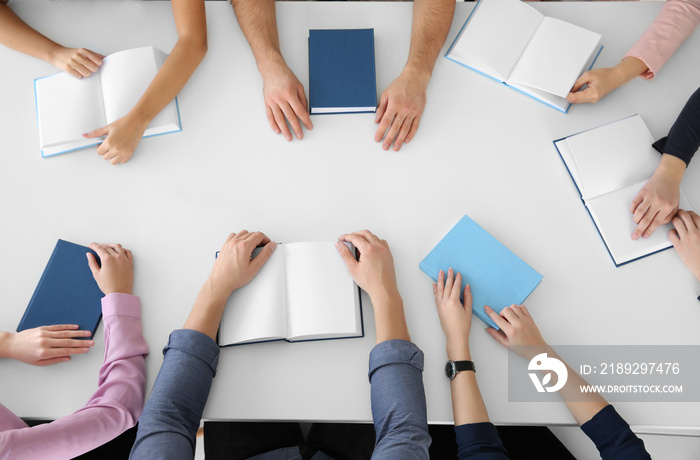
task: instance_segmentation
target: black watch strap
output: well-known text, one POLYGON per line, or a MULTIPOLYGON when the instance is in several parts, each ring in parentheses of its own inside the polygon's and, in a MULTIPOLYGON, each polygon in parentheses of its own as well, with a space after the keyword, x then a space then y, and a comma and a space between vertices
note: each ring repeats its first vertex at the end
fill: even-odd
POLYGON ((455 361, 449 360, 446 364, 445 369, 445 373, 447 377, 451 380, 455 378, 457 374, 461 371, 475 371, 475 367, 473 361, 455 361))

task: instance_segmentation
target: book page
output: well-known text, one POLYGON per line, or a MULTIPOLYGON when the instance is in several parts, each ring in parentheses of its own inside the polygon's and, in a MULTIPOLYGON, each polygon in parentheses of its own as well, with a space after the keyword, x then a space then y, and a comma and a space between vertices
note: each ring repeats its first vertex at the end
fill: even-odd
POLYGON ((574 158, 570 147, 567 139, 566 138, 554 143, 563 160, 574 182, 580 193, 582 193, 582 186, 580 174, 578 170, 578 166, 574 158))
POLYGON ((449 53, 448 57, 476 70, 484 73, 501 81, 506 81, 544 16, 532 7, 518 0, 479 0, 475 10, 449 53))
MULTIPOLYGON (((165 60, 164 53, 152 46, 144 47, 117 52, 106 57, 100 71, 104 97, 104 105, 107 123, 111 123, 124 116, 135 106, 150 84, 165 60)), ((176 124, 179 128, 179 121, 174 99, 151 121, 147 128, 146 135, 172 131, 178 129, 167 129, 163 131, 162 127, 176 124)))
POLYGON ((509 85, 518 87, 522 86, 546 92, 565 99, 578 78, 584 71, 584 66, 591 61, 591 55, 597 53, 600 46, 601 36, 584 28, 553 18, 545 17, 541 22, 538 28, 507 81, 509 85))
POLYGON ((334 242, 310 242, 285 244, 288 320, 288 339, 293 340, 357 336, 361 335, 361 326, 358 288, 348 271, 343 260, 334 246, 334 242))
POLYGON ((657 167, 661 157, 651 146, 654 140, 639 114, 569 137, 567 140, 578 167, 582 186, 581 191, 585 200, 649 179, 657 167))
MULTIPOLYGON (((224 345, 279 339, 286 338, 286 319, 284 269, 285 262, 284 245, 278 245, 270 258, 262 267, 252 281, 245 286, 233 292, 228 302, 222 318, 219 330, 218 343, 224 345)), ((253 253, 256 257, 261 249, 256 249, 253 253)))
MULTIPOLYGON (((632 240, 631 236, 637 226, 634 222, 629 208, 632 201, 638 192, 644 185, 646 180, 619 190, 588 200, 586 204, 616 264, 620 264, 671 246, 668 236, 668 231, 674 226, 670 223, 661 226, 649 237, 645 239, 632 240)), ((681 189, 680 200, 680 209, 691 210, 690 205, 685 195, 681 189)))
POLYGON ((79 79, 73 77, 66 73, 59 73, 35 81, 40 142, 42 149, 52 148, 64 151, 71 149, 62 145, 70 143, 83 146, 100 142, 93 139, 84 139, 81 135, 106 125, 105 113, 102 101, 102 90, 99 76, 94 74, 90 77, 79 79))

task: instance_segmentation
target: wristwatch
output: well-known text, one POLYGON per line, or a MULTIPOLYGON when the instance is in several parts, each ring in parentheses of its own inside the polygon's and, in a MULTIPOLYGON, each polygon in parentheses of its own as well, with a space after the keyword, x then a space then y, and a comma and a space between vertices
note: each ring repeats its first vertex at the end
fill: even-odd
POLYGON ((456 361, 448 360, 445 366, 445 375, 452 381, 460 371, 475 371, 475 367, 473 361, 456 361))

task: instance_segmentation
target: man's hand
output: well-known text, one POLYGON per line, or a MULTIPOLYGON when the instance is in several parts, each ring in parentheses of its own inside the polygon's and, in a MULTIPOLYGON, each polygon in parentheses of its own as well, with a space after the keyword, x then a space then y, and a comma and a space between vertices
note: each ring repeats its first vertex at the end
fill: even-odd
POLYGON ((336 248, 342 257, 350 273, 358 286, 367 292, 371 298, 398 295, 393 259, 387 242, 379 238, 367 230, 363 230, 349 234, 342 235, 336 244, 336 248), (359 253, 359 260, 355 259, 351 252, 343 242, 348 242, 354 245, 359 253))
POLYGON ((686 166, 684 161, 676 157, 664 154, 660 163, 653 175, 642 188, 631 203, 630 210, 633 214, 633 221, 638 224, 631 237, 634 241, 641 236, 646 239, 661 225, 669 223, 678 210, 680 192, 679 188, 686 166))
POLYGON ((525 306, 516 304, 505 308, 501 311, 500 315, 488 306, 485 306, 485 311, 489 316, 502 330, 498 331, 491 327, 487 328, 487 332, 496 340, 508 349, 512 345, 518 346, 514 351, 525 358, 530 359, 541 352, 537 350, 548 346, 525 306))
POLYGON ((408 143, 415 136, 426 102, 426 91, 430 76, 421 78, 418 74, 405 69, 399 77, 390 84, 382 94, 377 110, 375 121, 379 126, 375 134, 375 142, 381 142, 384 138, 383 149, 388 150, 393 143, 394 150, 399 151, 404 142, 408 143))
POLYGON ((700 216, 692 211, 679 210, 677 215, 672 221, 675 228, 670 230, 668 235, 670 240, 682 261, 696 278, 700 281, 700 216))
POLYGON ((83 134, 85 138, 93 138, 103 136, 107 136, 97 149, 97 153, 105 159, 110 161, 112 165, 121 164, 127 162, 133 154, 138 144, 142 138, 148 123, 134 121, 129 115, 127 115, 104 127, 95 130, 89 133, 83 134))
POLYGON ((282 133, 287 141, 291 141, 292 137, 285 118, 289 121, 297 139, 303 139, 303 133, 299 120, 311 131, 313 127, 308 110, 308 105, 303 86, 288 66, 283 61, 271 66, 262 73, 263 81, 263 91, 267 117, 270 126, 276 135, 282 133))
POLYGON ((87 253, 88 264, 97 283, 101 291, 106 295, 113 293, 122 293, 131 294, 133 286, 133 260, 131 251, 118 244, 103 244, 91 243, 88 247, 94 251, 100 257, 101 267, 92 253, 87 253))
POLYGON ((105 56, 84 48, 76 49, 59 46, 51 53, 50 61, 54 66, 78 79, 89 76, 98 70, 102 63, 105 56))
POLYGON ((86 353, 96 343, 91 340, 78 340, 73 337, 90 337, 91 331, 77 330, 79 325, 53 325, 39 327, 22 331, 18 333, 0 332, 0 357, 16 359, 25 363, 39 366, 43 366, 70 361, 70 355, 86 353))
POLYGON ((238 233, 231 233, 227 238, 215 262, 206 284, 208 291, 216 301, 225 303, 233 291, 248 284, 260 270, 263 265, 271 256, 276 247, 276 243, 272 242, 266 235, 260 232, 249 233, 246 229, 238 233), (264 249, 253 259, 252 254, 255 248, 264 244, 264 249))
POLYGON ((437 282, 433 284, 433 291, 442 329, 446 337, 448 358, 452 360, 470 360, 469 347, 469 338, 472 314, 472 299, 471 288, 468 283, 463 291, 464 303, 460 300, 462 278, 460 273, 455 274, 451 267, 445 277, 444 271, 440 270, 437 282))

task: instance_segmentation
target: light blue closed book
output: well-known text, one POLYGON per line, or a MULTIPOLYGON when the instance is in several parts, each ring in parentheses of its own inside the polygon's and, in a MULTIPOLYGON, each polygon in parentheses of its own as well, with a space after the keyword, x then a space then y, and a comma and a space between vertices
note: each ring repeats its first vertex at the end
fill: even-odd
POLYGON ((473 300, 472 309, 474 314, 486 324, 496 329, 500 329, 485 312, 484 304, 498 312, 513 304, 521 304, 540 282, 543 277, 536 271, 471 219, 465 215, 421 262, 419 268, 436 282, 440 270, 446 271, 451 267, 454 271, 462 274, 462 293, 467 283, 471 285, 473 300))

